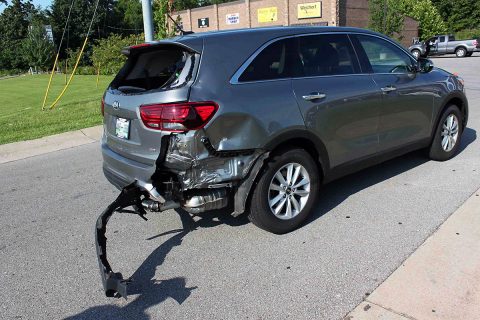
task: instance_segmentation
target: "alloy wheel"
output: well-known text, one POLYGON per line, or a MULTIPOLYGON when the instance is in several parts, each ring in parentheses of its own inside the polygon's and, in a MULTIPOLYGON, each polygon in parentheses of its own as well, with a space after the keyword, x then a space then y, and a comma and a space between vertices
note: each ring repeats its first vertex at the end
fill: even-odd
POLYGON ((444 151, 449 152, 454 148, 457 142, 459 133, 459 123, 458 118, 453 114, 449 114, 445 120, 442 126, 441 136, 442 136, 441 144, 444 151))
POLYGON ((289 220, 297 216, 305 206, 308 200, 310 193, 310 178, 306 169, 301 165, 297 163, 288 163, 278 170, 273 177, 270 183, 268 194, 268 200, 269 206, 273 214, 278 218, 284 220, 289 220))

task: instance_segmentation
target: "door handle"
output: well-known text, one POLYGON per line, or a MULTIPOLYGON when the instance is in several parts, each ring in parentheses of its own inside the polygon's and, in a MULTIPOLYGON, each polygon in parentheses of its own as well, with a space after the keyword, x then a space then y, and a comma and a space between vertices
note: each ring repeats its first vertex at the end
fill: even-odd
POLYGON ((398 90, 397 89, 396 87, 389 85, 390 86, 383 87, 381 88, 382 92, 386 93, 394 91, 398 90))
POLYGON ((318 99, 322 99, 326 97, 326 94, 315 92, 314 92, 307 95, 302 96, 303 99, 309 101, 315 100, 318 99))

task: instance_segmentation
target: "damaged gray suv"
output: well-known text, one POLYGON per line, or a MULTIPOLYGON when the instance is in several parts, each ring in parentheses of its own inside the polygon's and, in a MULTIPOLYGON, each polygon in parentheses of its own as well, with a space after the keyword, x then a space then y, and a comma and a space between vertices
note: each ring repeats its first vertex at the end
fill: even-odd
POLYGON ((194 214, 228 207, 235 216, 245 212, 254 224, 273 233, 286 233, 300 226, 312 210, 319 193, 320 185, 362 168, 417 149, 426 148, 432 160, 446 160, 454 156, 460 145, 460 140, 468 119, 468 104, 464 92, 463 80, 443 70, 435 68, 428 59, 415 60, 411 54, 390 39, 373 32, 351 28, 319 27, 283 27, 228 31, 186 35, 171 39, 126 48, 124 52, 128 57, 125 65, 107 89, 102 102, 104 117, 104 132, 102 143, 104 176, 122 192, 98 218, 96 226, 96 249, 104 289, 107 296, 127 296, 127 284, 131 281, 112 271, 106 255, 106 224, 114 212, 131 212, 143 218, 147 212, 157 212, 180 207, 194 214))
POLYGON ((462 132, 467 123, 468 107, 462 79, 435 67, 426 59, 417 60, 406 50, 385 36, 361 29, 329 27, 280 27, 193 34, 131 47, 124 50, 129 59, 106 91, 102 104, 105 130, 102 143, 105 177, 119 189, 133 184, 144 193, 138 205, 148 210, 157 211, 180 207, 193 214, 231 206, 233 216, 247 211, 249 219, 260 228, 276 233, 284 233, 295 229, 306 219, 318 197, 320 185, 346 174, 416 149, 428 148, 431 159, 446 160, 452 157, 458 149, 462 132))

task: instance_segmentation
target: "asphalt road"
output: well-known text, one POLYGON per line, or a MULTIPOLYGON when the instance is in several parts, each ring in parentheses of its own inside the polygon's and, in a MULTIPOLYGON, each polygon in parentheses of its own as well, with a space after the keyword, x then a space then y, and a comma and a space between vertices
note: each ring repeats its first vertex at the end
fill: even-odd
POLYGON ((127 214, 113 216, 109 226, 109 257, 114 269, 134 278, 128 301, 104 297, 95 254, 93 231, 96 217, 117 194, 102 176, 100 146, 96 143, 0 165, 0 319, 339 319, 348 313, 387 277, 458 207, 480 186, 480 143, 476 132, 480 126, 480 54, 469 59, 437 58, 435 64, 462 75, 466 81, 471 113, 468 129, 464 133, 460 155, 445 163, 428 161, 421 152, 415 152, 339 180, 326 187, 309 223, 297 231, 281 236, 273 235, 257 229, 244 218, 236 219, 220 214, 194 218, 172 211, 150 216, 148 222, 127 214))

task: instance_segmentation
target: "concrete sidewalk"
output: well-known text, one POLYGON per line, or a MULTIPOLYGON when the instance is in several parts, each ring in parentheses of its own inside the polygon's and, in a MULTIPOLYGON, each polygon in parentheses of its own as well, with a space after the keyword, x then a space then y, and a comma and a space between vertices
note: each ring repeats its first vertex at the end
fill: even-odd
POLYGON ((103 126, 97 126, 59 134, 33 140, 24 141, 1 145, 0 146, 0 164, 23 159, 47 153, 61 150, 99 141, 103 133, 103 126))
POLYGON ((405 262, 356 308, 344 319, 380 319, 385 320, 422 319, 480 319, 480 190, 476 191, 469 199, 442 224, 439 229, 422 244, 405 262))

